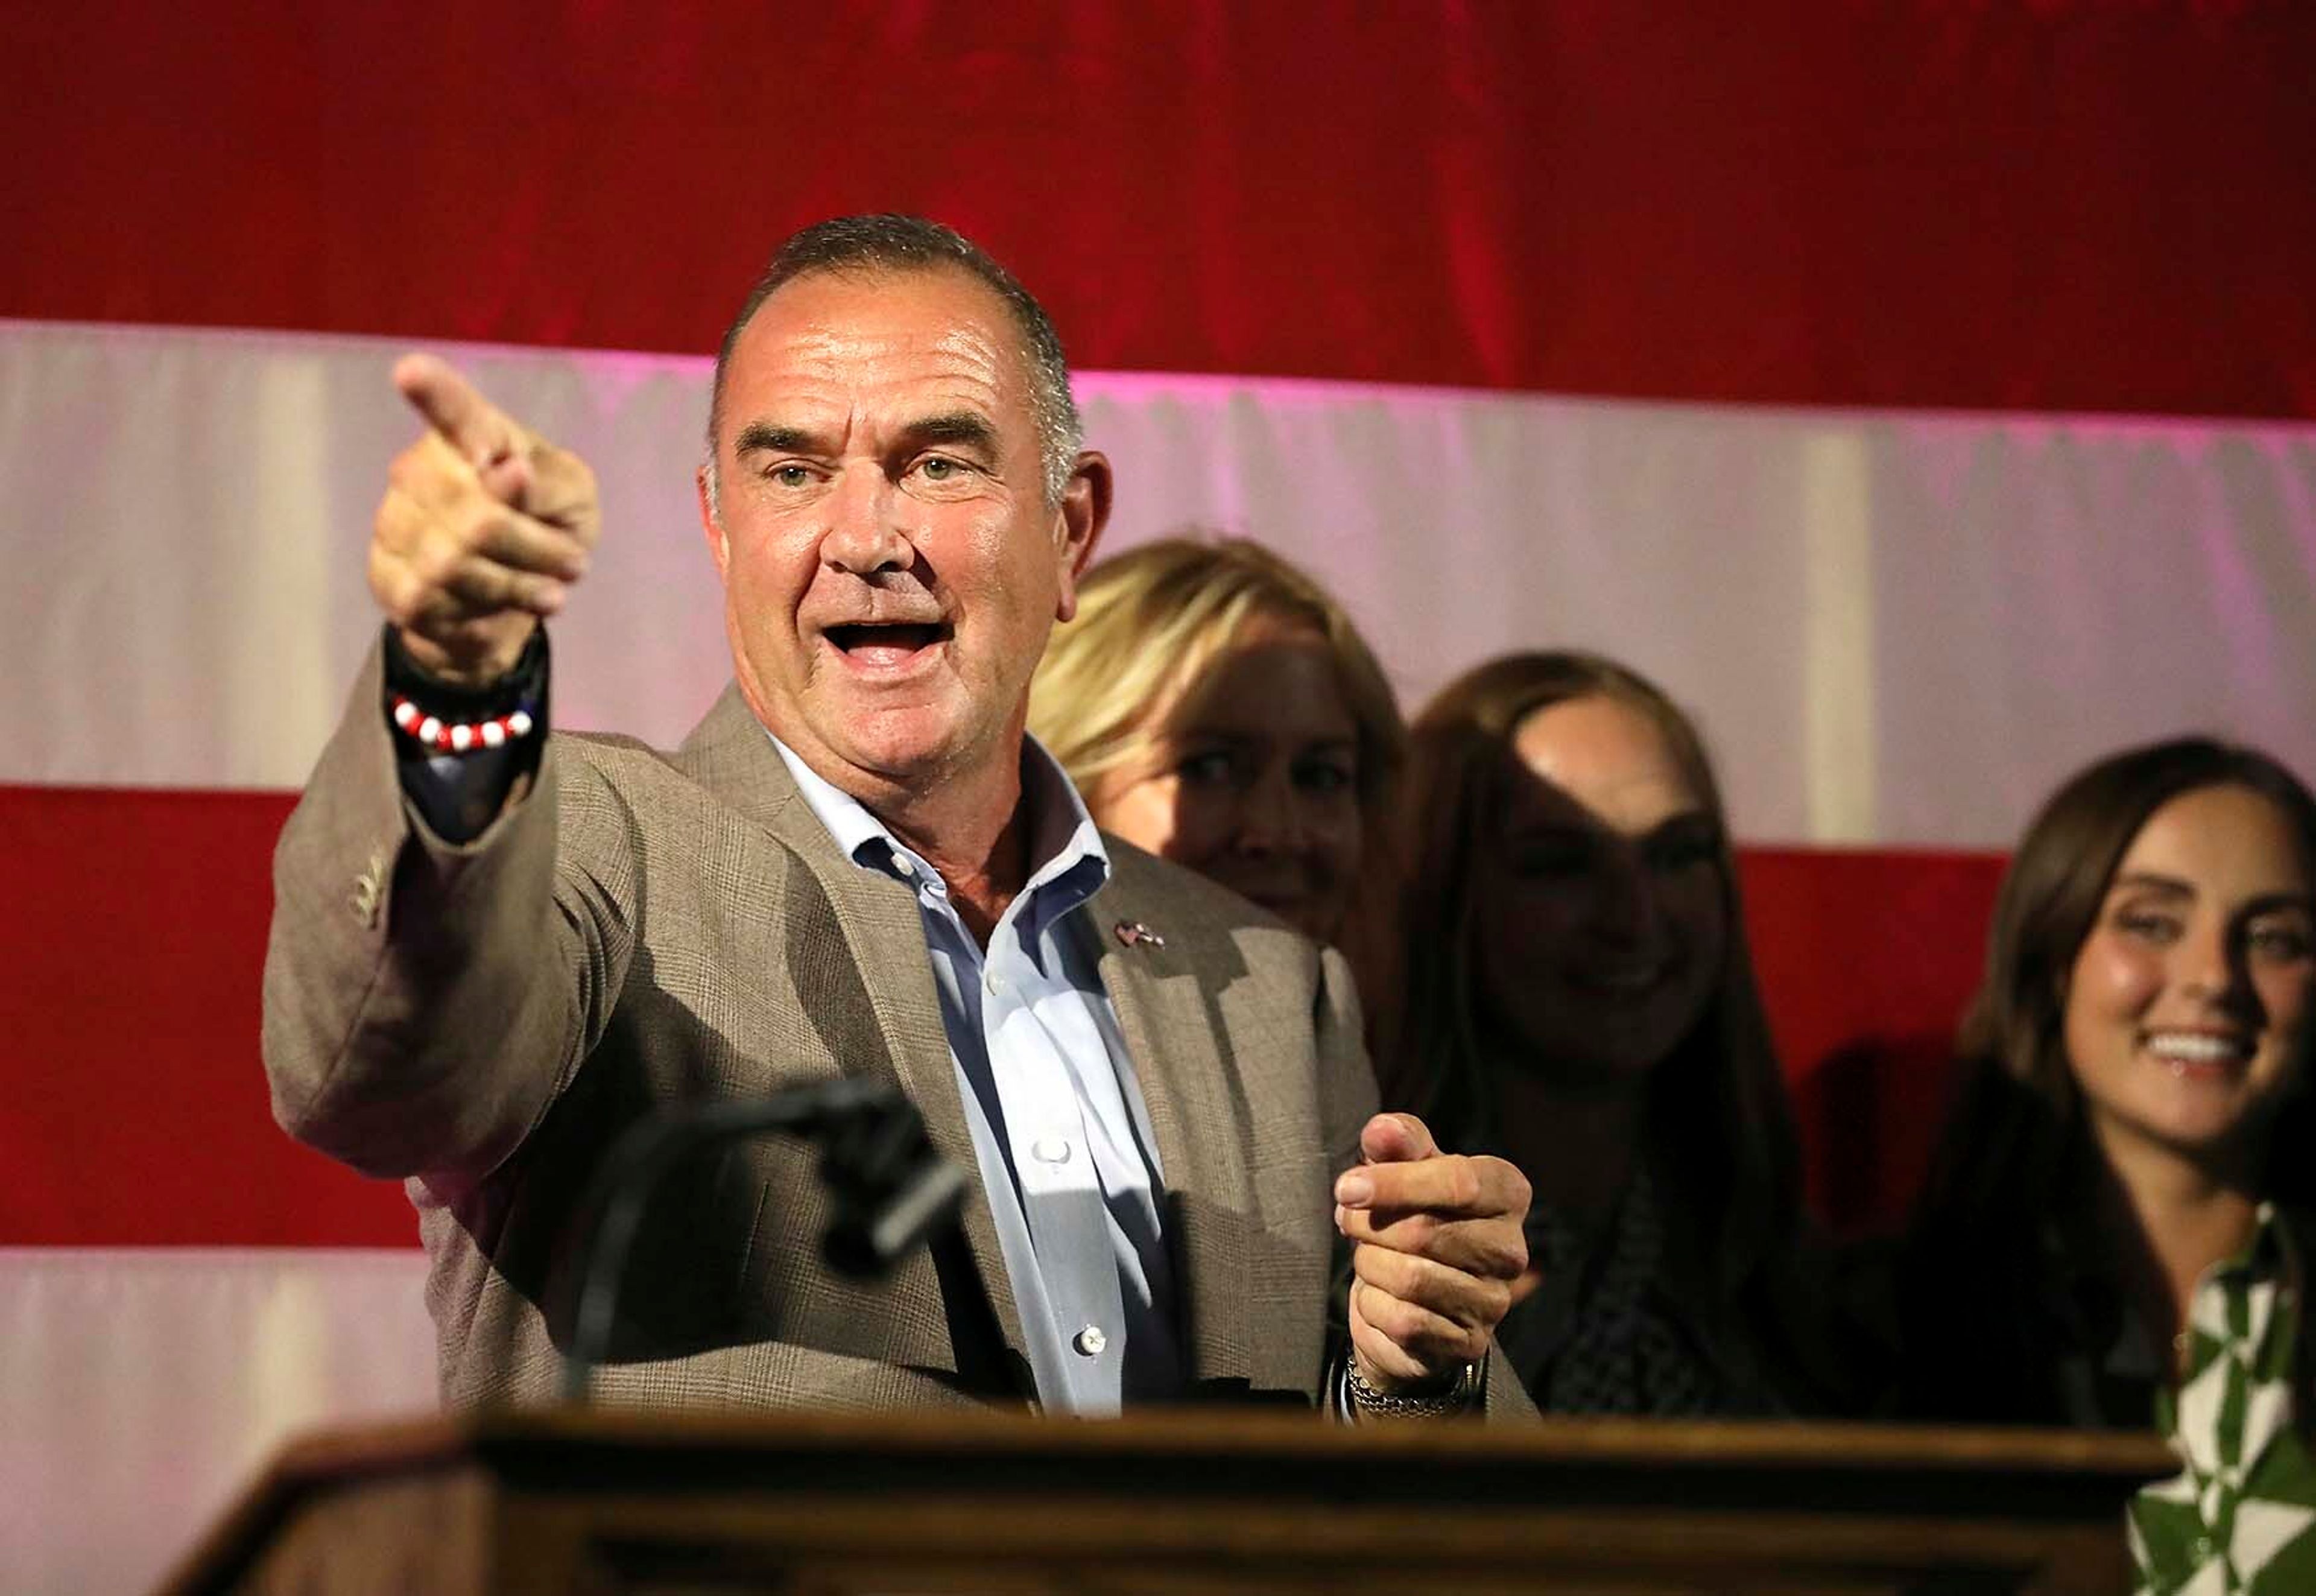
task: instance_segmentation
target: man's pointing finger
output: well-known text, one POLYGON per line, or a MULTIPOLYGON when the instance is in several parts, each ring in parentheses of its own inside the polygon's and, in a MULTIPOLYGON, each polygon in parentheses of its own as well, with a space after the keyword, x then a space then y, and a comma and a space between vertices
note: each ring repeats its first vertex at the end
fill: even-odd
POLYGON ((396 388, 432 430, 441 435, 478 472, 515 452, 521 431, 453 367, 435 356, 415 352, 398 360, 392 374, 396 388))

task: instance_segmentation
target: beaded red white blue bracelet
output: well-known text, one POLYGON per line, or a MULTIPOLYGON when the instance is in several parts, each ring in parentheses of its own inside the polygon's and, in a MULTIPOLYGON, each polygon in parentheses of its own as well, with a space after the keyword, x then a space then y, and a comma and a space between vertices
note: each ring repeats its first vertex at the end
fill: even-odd
POLYGON ((424 710, 405 696, 396 694, 391 700, 391 718, 397 727, 423 747, 437 753, 458 753, 498 748, 529 735, 536 724, 529 709, 520 708, 505 715, 477 722, 448 722, 424 710))

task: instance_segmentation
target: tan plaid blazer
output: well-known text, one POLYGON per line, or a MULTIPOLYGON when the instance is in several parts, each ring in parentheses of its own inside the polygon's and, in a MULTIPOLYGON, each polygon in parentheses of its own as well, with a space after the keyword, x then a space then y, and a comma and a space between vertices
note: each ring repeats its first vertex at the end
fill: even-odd
MULTIPOLYGON (((403 1178, 420 1214, 446 1400, 459 1404, 549 1397, 572 1324, 572 1225, 591 1172, 617 1133, 659 1104, 762 1093, 785 1084, 854 1073, 897 1083, 921 1109, 939 1150, 967 1172, 976 1170, 912 892, 840 854, 735 690, 670 754, 618 736, 551 736, 535 791, 470 845, 446 845, 413 819, 399 793, 375 649, 278 849, 263 1039, 277 1118, 298 1137, 371 1174, 403 1178)), ((1176 1259, 1185 1354, 1194 1392, 1314 1398, 1329 1347, 1332 1175, 1355 1159, 1357 1132, 1376 1101, 1344 965, 1233 895, 1112 839, 1113 879, 1079 914, 1138 1072, 1165 1177, 1163 1224, 1176 1259), (1119 921, 1147 924, 1163 945, 1114 937, 1119 921)), ((1017 1315, 985 1199, 975 1181, 959 1244, 917 1253, 884 1281, 860 1283, 828 1271, 815 1247, 824 1208, 808 1150, 776 1137, 735 1147, 675 1174, 646 1220, 600 1391, 607 1400, 871 1407, 1023 1400, 1031 1392, 1017 1315)))

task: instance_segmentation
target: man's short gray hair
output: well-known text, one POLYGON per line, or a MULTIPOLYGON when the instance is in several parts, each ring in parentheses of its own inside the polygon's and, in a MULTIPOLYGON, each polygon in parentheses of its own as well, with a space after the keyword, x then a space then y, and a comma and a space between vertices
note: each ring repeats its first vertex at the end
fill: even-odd
POLYGON ((871 214, 832 218, 801 229, 782 243, 724 335, 717 358, 708 432, 707 478, 710 513, 720 516, 717 447, 726 367, 741 335, 762 305, 784 285, 800 277, 821 272, 923 272, 949 266, 963 270, 1003 300, 1015 323, 1030 385, 1030 404, 1038 433, 1042 484, 1048 506, 1058 504, 1072 477, 1083 439, 1060 336, 1042 306, 1002 265, 958 231, 926 218, 896 214, 871 214))

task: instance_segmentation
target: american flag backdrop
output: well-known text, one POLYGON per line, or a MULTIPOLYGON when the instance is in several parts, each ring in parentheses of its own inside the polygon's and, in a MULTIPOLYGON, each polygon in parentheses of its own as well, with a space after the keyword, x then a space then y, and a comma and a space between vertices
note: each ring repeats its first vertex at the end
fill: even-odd
POLYGON ((676 739, 726 676, 718 602, 690 498, 714 341, 771 245, 794 226, 845 210, 922 210, 976 236, 1047 302, 1080 370, 1090 437, 1118 467, 1112 549, 1192 522, 1272 542, 1343 596, 1413 705, 1469 663, 1509 648, 1581 644, 1630 659, 1697 711, 1724 768, 1765 985, 1807 1128, 1816 1194, 1844 1220, 1894 1212, 1937 1109, 1942 1036, 1973 978, 2001 848, 2060 776, 2114 745, 2193 727, 2248 738, 2316 771, 2316 11, 2279 4, 1749 6, 1499 3, 779 5, 165 6, 95 1, 0 7, 0 1589, 76 1593, 149 1581, 290 1429, 432 1401, 414 1224, 403 1199, 287 1144, 268 1119, 255 1041, 271 843, 374 629, 361 552, 385 465, 413 429, 385 374, 405 346, 449 352, 508 407, 592 459, 604 483, 605 546, 557 633, 557 719, 676 739))

